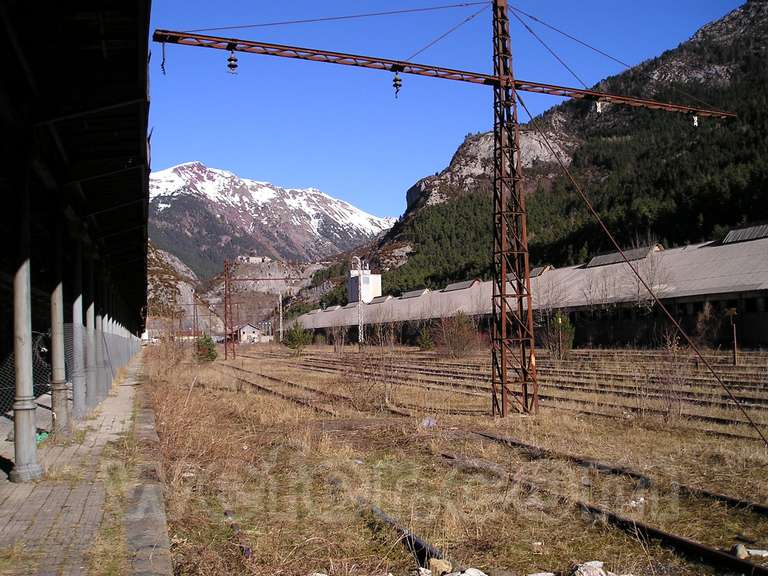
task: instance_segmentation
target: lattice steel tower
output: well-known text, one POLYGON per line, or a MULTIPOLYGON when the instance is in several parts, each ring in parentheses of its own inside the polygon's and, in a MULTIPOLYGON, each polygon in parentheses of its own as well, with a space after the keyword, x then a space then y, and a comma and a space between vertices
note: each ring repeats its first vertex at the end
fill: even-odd
POLYGON ((494 75, 497 79, 494 89, 494 154, 493 199, 494 230, 493 273, 492 359, 493 413, 505 416, 509 413, 510 387, 514 387, 516 406, 522 412, 536 411, 538 405, 532 307, 526 222, 525 196, 523 187, 516 94, 513 72, 507 0, 493 0, 493 17, 494 75))

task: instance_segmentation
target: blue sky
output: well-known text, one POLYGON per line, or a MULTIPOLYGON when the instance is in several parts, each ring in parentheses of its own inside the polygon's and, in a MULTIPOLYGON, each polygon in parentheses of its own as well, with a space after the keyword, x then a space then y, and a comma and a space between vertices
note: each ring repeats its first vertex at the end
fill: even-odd
MULTIPOLYGON (((315 187, 380 216, 398 216, 405 208, 405 191, 420 178, 443 169, 466 134, 492 129, 492 90, 488 87, 405 75, 399 98, 394 99, 391 74, 356 68, 239 53, 239 74, 226 73, 226 52, 181 46, 166 46, 166 76, 160 73, 161 48, 153 43, 150 69, 152 149, 152 168, 157 170, 195 159, 213 167, 230 170, 241 176, 289 187, 315 187)), ((705 23, 720 17, 742 3, 729 0, 692 0, 623 2, 596 0, 590 2, 515 0, 513 4, 633 65, 678 45, 705 23)), ((355 20, 216 32, 212 34, 392 58, 402 60, 477 10, 477 6, 458 9, 355 20)), ((232 0, 225 3, 197 0, 153 0, 152 28, 183 30, 452 4, 461 0, 283 1, 232 0)), ((490 10, 485 11, 413 61, 481 72, 492 71, 490 10)), ((512 40, 517 78, 578 87, 578 82, 513 19, 512 40)), ((589 85, 621 71, 623 67, 533 23, 533 27, 589 85)), ((528 94, 525 98, 532 111, 541 112, 559 101, 554 97, 528 94)))

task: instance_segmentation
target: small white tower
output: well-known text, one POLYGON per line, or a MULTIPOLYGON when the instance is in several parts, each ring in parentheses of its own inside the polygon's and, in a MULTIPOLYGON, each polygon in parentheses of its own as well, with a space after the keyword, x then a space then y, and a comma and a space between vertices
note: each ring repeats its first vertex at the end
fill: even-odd
POLYGON ((347 285, 347 290, 348 302, 357 302, 360 300, 365 303, 369 303, 376 297, 381 296, 382 292, 381 281, 381 275, 377 274, 372 274, 367 263, 364 261, 360 270, 354 269, 350 270, 347 285))

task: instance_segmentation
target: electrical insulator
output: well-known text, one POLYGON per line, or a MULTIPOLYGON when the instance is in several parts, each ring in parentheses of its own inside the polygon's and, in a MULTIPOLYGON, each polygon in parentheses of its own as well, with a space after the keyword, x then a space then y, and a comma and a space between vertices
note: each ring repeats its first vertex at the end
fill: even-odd
POLYGON ((231 51, 229 56, 227 60, 228 64, 227 65, 229 73, 235 74, 238 67, 238 60, 233 51, 231 51))
POLYGON ((698 127, 698 117, 697 115, 693 115, 693 125, 694 127, 698 127))
POLYGON ((395 92, 395 97, 397 98, 402 85, 402 80, 397 72, 396 71, 393 80, 393 85, 395 92))

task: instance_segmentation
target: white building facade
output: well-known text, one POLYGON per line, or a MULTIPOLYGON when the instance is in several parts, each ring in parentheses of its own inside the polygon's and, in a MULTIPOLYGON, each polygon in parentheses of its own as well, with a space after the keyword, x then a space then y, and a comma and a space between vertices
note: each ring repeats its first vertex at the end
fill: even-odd
POLYGON ((369 269, 363 269, 361 270, 351 270, 350 275, 347 281, 347 289, 348 303, 357 302, 361 300, 366 304, 370 303, 373 299, 382 295, 381 274, 372 274, 369 269))

